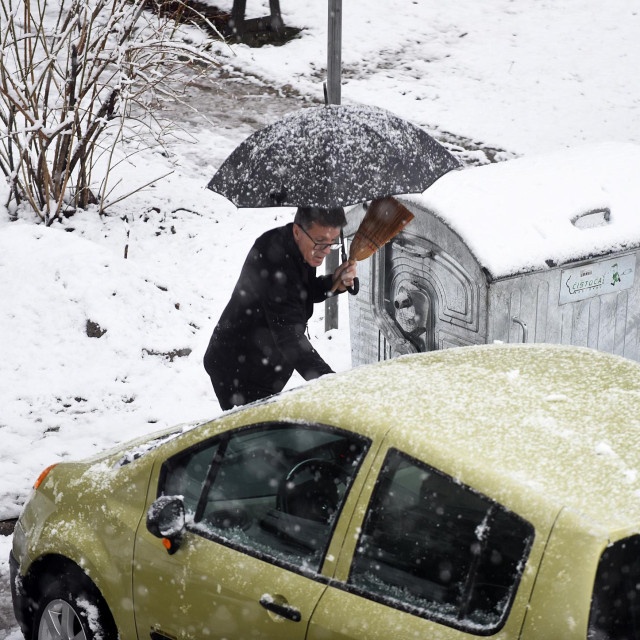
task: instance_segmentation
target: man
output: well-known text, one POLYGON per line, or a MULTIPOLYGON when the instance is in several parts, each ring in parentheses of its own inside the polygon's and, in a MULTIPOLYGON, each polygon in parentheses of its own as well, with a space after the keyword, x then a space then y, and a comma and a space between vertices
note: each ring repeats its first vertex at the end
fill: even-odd
POLYGON ((313 312, 313 305, 326 299, 334 283, 338 283, 337 292, 343 292, 352 285, 356 274, 356 266, 345 262, 331 275, 316 277, 316 271, 332 248, 336 248, 342 227, 347 223, 343 208, 327 209, 303 207, 297 210, 294 222, 267 232, 257 239, 247 257, 232 295, 214 331, 204 358, 204 364, 222 409, 227 410, 280 392, 296 369, 306 381, 332 372, 331 368, 313 348, 305 334, 308 321, 313 312))

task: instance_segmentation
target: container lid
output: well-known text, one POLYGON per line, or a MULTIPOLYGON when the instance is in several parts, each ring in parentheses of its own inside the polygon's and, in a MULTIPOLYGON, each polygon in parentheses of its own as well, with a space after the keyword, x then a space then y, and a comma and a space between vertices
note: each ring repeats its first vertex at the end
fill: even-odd
POLYGON ((566 263, 624 251, 640 246, 640 146, 628 143, 601 143, 451 172, 441 178, 422 194, 402 197, 427 208, 454 230, 494 278, 525 272, 547 269, 566 263))

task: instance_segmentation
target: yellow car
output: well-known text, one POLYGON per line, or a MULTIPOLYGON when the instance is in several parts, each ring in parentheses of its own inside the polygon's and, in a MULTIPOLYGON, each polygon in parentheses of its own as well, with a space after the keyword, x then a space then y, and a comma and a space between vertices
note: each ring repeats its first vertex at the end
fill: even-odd
POLYGON ((412 355, 323 378, 275 398, 227 413, 210 422, 167 431, 82 462, 61 464, 41 476, 16 526, 11 561, 15 613, 27 639, 190 640, 257 638, 325 640, 418 638, 459 640, 480 637, 562 640, 640 639, 640 364, 583 348, 543 345, 488 345, 412 355))

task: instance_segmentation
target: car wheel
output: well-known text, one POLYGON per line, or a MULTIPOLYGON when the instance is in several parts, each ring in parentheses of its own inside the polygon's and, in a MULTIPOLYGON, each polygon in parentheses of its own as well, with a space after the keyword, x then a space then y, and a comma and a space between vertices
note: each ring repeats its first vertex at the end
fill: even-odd
POLYGON ((104 601, 96 587, 85 576, 76 572, 57 577, 52 577, 44 589, 38 603, 33 631, 33 640, 112 640, 116 640, 117 636, 113 619, 104 601))

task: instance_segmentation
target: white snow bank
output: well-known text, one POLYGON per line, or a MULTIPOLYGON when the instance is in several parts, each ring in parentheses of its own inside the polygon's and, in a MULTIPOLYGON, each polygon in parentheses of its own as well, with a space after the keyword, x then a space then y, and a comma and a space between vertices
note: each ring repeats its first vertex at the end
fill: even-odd
POLYGON ((115 351, 136 349, 140 357, 153 352, 164 352, 187 347, 191 342, 193 331, 185 321, 165 285, 150 278, 133 262, 124 260, 94 243, 72 234, 46 227, 16 223, 3 227, 0 237, 0 266, 4 274, 0 287, 0 297, 6 301, 28 300, 31 304, 15 307, 15 313, 1 315, 2 334, 10 338, 5 345, 11 360, 26 368, 36 365, 34 361, 20 362, 19 353, 31 353, 35 346, 40 356, 37 366, 47 368, 48 364, 57 367, 80 350, 85 358, 97 362, 104 353, 104 345, 115 351), (55 338, 63 327, 65 338, 64 343, 55 338), (94 337, 87 336, 88 323, 93 326, 94 337))
MULTIPOLYGON (((150 425, 188 413, 179 405, 180 391, 171 387, 179 372, 191 381, 195 396, 199 387, 190 377, 202 367, 187 364, 193 351, 196 359, 202 357, 197 351, 198 340, 190 313, 178 308, 173 293, 136 264, 89 240, 64 231, 16 222, 0 228, 0 297, 3 307, 0 320, 2 375, 0 428, 3 452, 0 518, 14 516, 39 470, 61 459, 86 455, 151 429, 150 425), (158 394, 173 402, 174 412, 157 401, 158 394)), ((202 393, 207 389, 202 375, 202 393)))
MULTIPOLYGON (((562 2, 496 0, 486 3, 469 0, 438 2, 434 0, 387 0, 380 2, 353 0, 342 6, 342 101, 346 104, 356 102, 385 108, 429 130, 439 128, 521 154, 540 153, 570 146, 614 140, 640 142, 640 75, 636 71, 640 50, 638 4, 629 0, 566 0, 562 2)), ((302 36, 283 47, 269 46, 254 50, 240 44, 223 53, 231 64, 295 87, 302 95, 321 101, 327 54, 328 2, 280 1, 285 24, 304 28, 302 36)), ((268 15, 267 2, 247 1, 248 17, 268 15)), ((209 0, 211 4, 230 9, 233 0, 209 0)))

